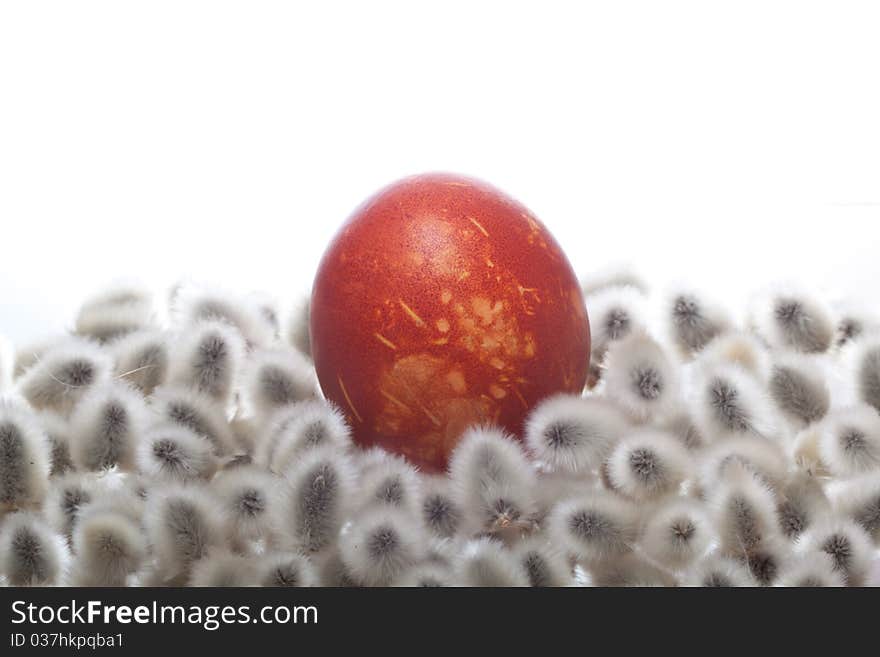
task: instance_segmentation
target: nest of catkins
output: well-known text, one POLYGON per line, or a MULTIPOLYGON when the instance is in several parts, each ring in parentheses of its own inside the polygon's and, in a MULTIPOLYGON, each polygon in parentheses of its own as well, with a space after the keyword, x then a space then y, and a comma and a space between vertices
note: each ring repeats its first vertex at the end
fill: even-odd
POLYGON ((843 307, 830 308, 807 291, 782 286, 759 294, 741 322, 695 290, 683 289, 653 298, 637 276, 595 275, 583 284, 594 337, 590 383, 584 394, 551 397, 532 410, 522 442, 486 425, 466 431, 444 476, 426 475, 388 452, 356 448, 341 413, 321 397, 308 351, 307 306, 300 306, 282 327, 274 307, 260 296, 241 297, 195 287, 174 290, 168 312, 137 287, 119 287, 94 297, 80 309, 73 332, 37 345, 2 348, 0 366, 0 580, 9 585, 406 586, 674 586, 858 586, 872 583, 880 526, 880 325, 870 313, 843 307))

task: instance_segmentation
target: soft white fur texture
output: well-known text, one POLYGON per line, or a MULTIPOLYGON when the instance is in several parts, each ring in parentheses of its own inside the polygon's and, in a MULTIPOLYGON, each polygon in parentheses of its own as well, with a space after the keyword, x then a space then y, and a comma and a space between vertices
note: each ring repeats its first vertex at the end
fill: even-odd
POLYGON ((423 473, 401 457, 355 445, 344 413, 322 397, 310 352, 308 301, 300 298, 286 317, 269 298, 188 285, 156 297, 139 285, 119 285, 90 296, 73 319, 71 333, 16 346, 0 336, 0 582, 15 585, 145 586, 866 586, 880 573, 880 319, 868 309, 849 303, 829 304, 810 291, 790 285, 767 288, 740 318, 705 291, 683 284, 654 296, 645 280, 629 269, 588 275, 583 286, 594 333, 589 383, 583 393, 550 395, 530 410, 520 439, 486 423, 466 429, 445 473, 423 473))

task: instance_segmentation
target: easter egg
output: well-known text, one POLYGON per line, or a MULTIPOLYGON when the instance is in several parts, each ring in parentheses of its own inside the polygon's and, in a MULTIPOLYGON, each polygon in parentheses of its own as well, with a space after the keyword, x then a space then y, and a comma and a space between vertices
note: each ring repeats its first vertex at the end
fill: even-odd
POLYGON ((520 437, 527 414, 539 401, 554 393, 583 391, 589 364, 590 342, 589 323, 579 284, 563 251, 543 224, 525 207, 487 183, 453 174, 425 174, 404 179, 379 191, 355 210, 331 241, 319 265, 312 292, 310 315, 311 349, 322 392, 346 414, 356 443, 364 447, 379 445, 428 471, 441 471, 466 427, 475 424, 492 424, 520 437))

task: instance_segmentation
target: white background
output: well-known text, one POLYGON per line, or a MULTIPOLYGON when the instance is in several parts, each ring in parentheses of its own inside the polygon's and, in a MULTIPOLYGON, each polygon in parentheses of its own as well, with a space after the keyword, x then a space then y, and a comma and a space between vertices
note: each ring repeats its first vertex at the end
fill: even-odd
POLYGON ((79 299, 115 278, 137 278, 159 288, 184 277, 244 290, 265 289, 286 303, 306 290, 324 246, 351 210, 375 189, 403 175, 429 170, 454 170, 488 179, 531 207, 555 233, 579 274, 612 262, 630 261, 659 286, 684 278, 736 303, 770 279, 792 280, 876 304, 880 298, 880 27, 880 3, 872 2, 547 2, 218 2, 36 2, 0 3, 0 332, 22 342, 69 325, 79 299))

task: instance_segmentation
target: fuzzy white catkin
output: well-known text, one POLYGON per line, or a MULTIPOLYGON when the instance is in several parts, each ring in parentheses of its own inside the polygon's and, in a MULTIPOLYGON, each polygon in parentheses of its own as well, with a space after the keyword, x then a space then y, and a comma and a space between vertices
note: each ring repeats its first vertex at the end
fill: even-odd
POLYGON ((114 342, 111 348, 116 361, 115 372, 117 377, 125 381, 146 395, 150 395, 157 387, 167 382, 171 357, 168 336, 162 330, 148 329, 130 333, 114 342))
POLYGON ((880 330, 877 330, 855 341, 850 350, 849 359, 851 371, 850 375, 856 398, 880 411, 880 330))
POLYGON ((703 350, 711 341, 731 328, 733 323, 730 317, 724 309, 712 303, 694 290, 684 288, 672 292, 664 303, 664 313, 671 339, 683 357, 689 357, 703 350))
POLYGON ((279 505, 278 527, 296 549, 307 554, 316 553, 330 546, 336 538, 346 516, 354 501, 356 475, 347 457, 341 455, 331 447, 311 450, 292 466, 285 475, 287 482, 286 496, 279 505))
POLYGON ((637 289, 630 286, 619 286, 615 285, 604 288, 587 297, 585 301, 590 313, 591 343, 591 358, 596 364, 601 363, 608 349, 613 343, 626 338, 635 332, 643 331, 647 324, 645 313, 645 296, 637 289))
POLYGON ((512 549, 513 555, 520 563, 526 572, 530 585, 534 587, 560 587, 572 585, 574 581, 572 569, 566 554, 545 535, 536 535, 519 541, 512 549))
POLYGON ((359 482, 359 486, 362 492, 361 504, 365 507, 380 506, 387 506, 400 509, 413 517, 418 517, 421 482, 417 472, 410 464, 400 458, 393 458, 363 473, 359 482))
POLYGON ((465 529, 472 532, 503 529, 512 523, 523 523, 536 509, 534 486, 536 482, 534 469, 517 442, 500 430, 481 427, 475 427, 465 431, 451 458, 449 469, 457 503, 465 512, 464 521, 465 529))
POLYGON ((258 585, 269 587, 309 587, 318 586, 320 581, 316 567, 306 556, 296 553, 274 553, 259 559, 256 576, 258 585))
POLYGON ((80 400, 70 419, 70 452, 73 463, 80 470, 103 470, 112 467, 128 470, 134 469, 136 446, 141 438, 148 420, 146 404, 140 394, 121 383, 111 382, 94 388, 80 400))
POLYGON ((548 529, 555 542, 569 553, 586 562, 599 562, 607 558, 618 557, 631 551, 639 536, 639 512, 635 505, 615 495, 601 491, 595 491, 588 495, 559 503, 548 518, 548 529))
POLYGON ((72 472, 53 479, 43 506, 43 515, 54 530, 65 536, 70 537, 76 525, 80 511, 94 500, 98 491, 97 483, 88 475, 76 472, 72 472))
POLYGON ((800 428, 821 420, 828 413, 831 403, 830 392, 826 383, 824 373, 817 363, 804 356, 790 356, 780 358, 772 367, 769 382, 769 392, 778 410, 800 428))
POLYGON ((758 586, 756 582, 746 565, 740 561, 714 554, 698 562, 685 574, 684 583, 689 586, 716 588, 747 587, 758 586))
POLYGON ((64 578, 69 554, 64 542, 59 535, 52 531, 39 515, 27 512, 19 512, 6 517, 0 527, 0 571, 12 586, 48 586, 61 584, 64 578))
POLYGON ((871 538, 863 528, 851 520, 825 520, 815 524, 800 537, 796 545, 799 551, 806 554, 815 553, 823 553, 831 558, 833 570, 839 573, 847 584, 853 586, 863 586, 874 556, 875 548, 871 538))
POLYGON ((117 340, 132 332, 150 327, 155 323, 156 316, 152 295, 148 289, 135 285, 116 285, 90 298, 81 306, 75 322, 75 333, 102 342, 109 342, 117 340))
POLYGON ((112 374, 112 358, 95 343, 80 338, 69 338, 47 349, 27 371, 22 374, 17 383, 17 389, 35 410, 52 410, 66 415, 86 392, 96 386, 108 381, 112 374))
POLYGON ((773 538, 779 531, 776 514, 776 500, 771 490, 746 467, 734 465, 728 468, 723 479, 711 495, 709 502, 719 535, 721 548, 724 553, 731 556, 739 556, 748 555, 766 541, 773 538))
POLYGON ((151 406, 159 417, 183 426, 208 439, 212 444, 215 453, 220 456, 232 453, 237 449, 235 436, 225 416, 223 408, 214 400, 194 390, 179 386, 169 385, 155 390, 151 400, 151 406))
POLYGON ((212 444, 208 439, 186 427, 168 422, 156 424, 144 436, 137 448, 137 461, 139 471, 153 480, 167 482, 182 482, 210 479, 218 467, 218 461, 212 444))
POLYGON ((272 323, 261 310, 254 298, 233 294, 220 290, 210 289, 195 285, 185 285, 177 290, 173 298, 171 312, 174 325, 180 330, 204 320, 217 320, 225 322, 235 327, 243 337, 249 347, 266 347, 274 341, 275 328, 272 323))
POLYGON ((286 348, 259 349, 251 357, 244 371, 242 389, 257 416, 263 418, 267 417, 274 411, 299 401, 317 397, 317 381, 313 366, 307 358, 295 349, 286 348))
POLYGON ((77 524, 73 536, 74 559, 72 569, 75 584, 81 586, 125 586, 128 578, 140 569, 149 549, 147 539, 139 523, 119 511, 100 507, 90 511, 86 510, 77 524))
POLYGON ((714 438, 750 435, 773 438, 777 429, 777 421, 775 411, 770 404, 768 396, 759 383, 738 366, 722 365, 718 366, 705 366, 695 377, 691 393, 696 420, 703 434, 714 438))
POLYGON ((160 577, 167 582, 181 577, 188 578, 195 563, 207 555, 211 549, 224 547, 226 540, 222 525, 222 520, 213 500, 202 488, 190 487, 171 487, 163 491, 158 491, 148 499, 144 521, 152 546, 160 577))
POLYGON ((244 341, 236 328, 223 320, 202 320, 176 338, 168 379, 173 383, 189 387, 221 404, 225 404, 229 402, 244 359, 244 341))
POLYGON ((413 519, 400 510, 385 507, 370 510, 359 515, 343 532, 339 540, 342 560, 356 581, 368 586, 380 586, 387 585, 409 567, 418 561, 421 555, 423 542, 419 527, 413 519))
POLYGON ((25 405, 9 400, 0 399, 0 508, 25 508, 37 505, 41 502, 47 491, 49 468, 49 458, 48 441, 37 418, 25 405))
POLYGON ((805 291, 793 286, 785 285, 768 290, 760 294, 754 299, 750 313, 750 322, 755 329, 769 344, 782 349, 792 349, 805 353, 824 353, 832 346, 836 328, 831 310, 823 303, 805 291))
POLYGON ((549 397, 540 403, 529 415, 525 431, 526 444, 536 460, 554 470, 578 474, 597 470, 616 442, 627 430, 630 424, 624 413, 614 404, 603 398, 585 398, 574 395, 563 394, 549 397))
POLYGON ((680 569, 689 565, 703 557, 713 543, 717 540, 715 529, 708 512, 703 505, 695 501, 679 498, 667 502, 651 513, 645 523, 640 542, 641 547, 648 556, 659 563, 675 569, 680 569))
POLYGON ((680 396, 680 383, 677 371, 664 349, 645 332, 636 332, 626 338, 616 342, 610 347, 606 357, 604 378, 607 396, 614 400, 638 422, 645 422, 652 419, 665 417, 678 403, 680 396))
POLYGON ((72 335, 55 336, 8 353, 0 339, 0 582, 13 585, 330 586, 870 586, 880 533, 880 322, 870 312, 837 306, 833 316, 819 299, 791 287, 764 292, 742 327, 709 296, 683 287, 657 301, 633 275, 595 276, 586 285, 594 345, 588 391, 551 395, 530 409, 518 437, 490 424, 466 428, 445 473, 428 474, 382 448, 356 445, 344 415, 320 394, 309 352, 307 305, 301 306, 284 331, 274 302, 259 293, 242 296, 191 286, 175 291, 171 314, 148 293, 133 285, 106 289, 83 304, 72 335))
POLYGON ((639 501, 652 500, 675 492, 692 471, 691 457, 683 446, 673 437, 661 431, 642 429, 629 434, 618 443, 608 458, 606 466, 606 474, 612 489, 620 492, 623 496, 639 501))
POLYGON ((212 480, 210 485, 221 512, 224 529, 233 547, 240 551, 246 551, 251 543, 263 542, 264 546, 276 542, 275 513, 281 497, 282 480, 261 469, 248 464, 222 471, 212 480))
POLYGON ((351 440, 349 428, 341 412, 332 403, 322 400, 312 399, 292 404, 276 411, 266 420, 266 426, 255 452, 255 457, 258 462, 276 473, 282 473, 307 450, 322 447, 330 447, 344 453, 349 449, 351 440))
POLYGON ((819 441, 819 451, 822 461, 833 475, 845 478, 880 469, 880 414, 871 406, 863 404, 857 406, 841 409, 834 413, 824 424, 819 441))

